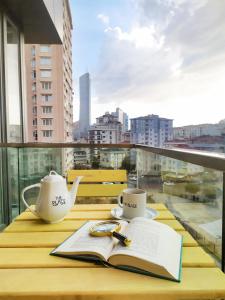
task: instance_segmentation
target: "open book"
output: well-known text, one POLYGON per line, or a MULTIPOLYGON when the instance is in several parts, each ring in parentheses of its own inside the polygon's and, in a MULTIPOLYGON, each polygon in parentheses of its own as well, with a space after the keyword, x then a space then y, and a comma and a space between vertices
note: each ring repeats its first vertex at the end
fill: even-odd
POLYGON ((96 262, 102 262, 106 265, 125 270, 172 280, 176 281, 180 281, 181 268, 182 236, 166 225, 149 219, 139 217, 134 219, 129 223, 120 220, 122 230, 120 232, 128 237, 132 241, 129 247, 124 246, 114 238, 106 236, 102 237, 98 237, 90 236, 89 229, 95 224, 102 221, 89 221, 67 239, 49 254, 53 255, 96 262))

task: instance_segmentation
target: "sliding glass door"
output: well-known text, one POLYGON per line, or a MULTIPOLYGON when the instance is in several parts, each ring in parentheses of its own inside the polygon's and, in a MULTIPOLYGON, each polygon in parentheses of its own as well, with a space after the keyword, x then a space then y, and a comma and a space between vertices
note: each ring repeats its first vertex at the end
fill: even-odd
POLYGON ((1 143, 0 152, 0 230, 12 220, 19 212, 19 205, 20 199, 18 181, 18 156, 17 149, 9 148, 4 147, 3 143, 16 143, 23 142, 22 111, 22 98, 21 65, 21 34, 19 29, 5 13, 4 10, 0 3, 0 145, 1 143))
POLYGON ((20 61, 20 37, 19 32, 15 25, 7 18, 5 18, 4 23, 4 42, 5 74, 5 88, 6 108, 7 130, 7 142, 22 142, 22 121, 21 98, 20 61))

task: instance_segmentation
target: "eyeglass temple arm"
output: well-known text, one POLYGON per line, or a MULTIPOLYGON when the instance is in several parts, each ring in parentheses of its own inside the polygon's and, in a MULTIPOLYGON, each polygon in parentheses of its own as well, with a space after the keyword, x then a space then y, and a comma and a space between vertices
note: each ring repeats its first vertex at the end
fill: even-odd
POLYGON ((119 233, 115 231, 113 231, 112 234, 112 236, 116 238, 125 246, 129 246, 131 242, 131 240, 130 240, 125 236, 124 235, 119 233))

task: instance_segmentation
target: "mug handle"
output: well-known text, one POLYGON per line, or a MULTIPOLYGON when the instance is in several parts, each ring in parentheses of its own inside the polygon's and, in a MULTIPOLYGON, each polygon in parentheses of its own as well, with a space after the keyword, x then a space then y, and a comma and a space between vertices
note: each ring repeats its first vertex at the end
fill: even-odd
POLYGON ((117 199, 119 207, 123 208, 123 204, 121 200, 123 196, 123 194, 120 194, 117 199))
POLYGON ((31 185, 23 189, 21 195, 24 205, 36 216, 39 217, 39 216, 36 211, 31 208, 27 203, 24 197, 24 193, 28 190, 35 187, 39 187, 40 189, 40 183, 36 183, 38 184, 31 185))

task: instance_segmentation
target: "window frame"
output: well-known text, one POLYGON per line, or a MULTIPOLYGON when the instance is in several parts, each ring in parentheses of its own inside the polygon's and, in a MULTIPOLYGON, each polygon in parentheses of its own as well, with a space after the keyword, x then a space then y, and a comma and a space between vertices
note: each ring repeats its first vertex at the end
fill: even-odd
POLYGON ((40 78, 52 78, 52 70, 50 69, 40 69, 40 78), (45 76, 47 75, 43 76, 43 73, 49 74, 49 76, 45 76))
POLYGON ((42 93, 41 96, 41 101, 46 102, 44 103, 48 103, 52 101, 52 95, 53 97, 52 93, 44 93, 46 94, 42 93), (50 96, 50 100, 49 98, 50 96), (46 100, 47 99, 49 100, 46 100))
POLYGON ((42 113, 45 114, 52 114, 53 110, 53 106, 42 106, 42 113))
POLYGON ((41 81, 41 89, 45 91, 47 91, 52 90, 52 81, 41 81), (48 88, 46 90, 45 86, 47 86, 48 84, 48 88))
POLYGON ((42 136, 45 138, 52 138, 53 136, 53 130, 42 130, 42 136), (48 135, 47 133, 51 133, 51 135, 48 135), (45 135, 46 133, 47 135, 45 135))
POLYGON ((2 54, 3 59, 2 61, 4 65, 4 76, 3 80, 5 81, 4 91, 5 103, 5 109, 4 113, 5 113, 4 117, 3 122, 5 122, 5 134, 4 139, 7 143, 8 139, 8 118, 9 108, 6 103, 7 103, 8 99, 7 84, 6 80, 7 74, 6 75, 7 70, 6 66, 7 62, 6 63, 7 43, 7 22, 15 29, 18 35, 18 52, 17 56, 18 60, 18 65, 19 97, 19 102, 20 124, 20 133, 21 141, 19 142, 24 142, 24 124, 23 119, 24 121, 23 110, 23 100, 22 102, 23 97, 22 70, 22 65, 21 67, 22 61, 22 40, 21 33, 18 26, 10 19, 8 15, 3 14, 2 28, 3 36, 3 46, 2 50, 3 52, 3 56, 2 54))
POLYGON ((51 53, 51 46, 48 44, 40 44, 40 50, 39 48, 40 52, 41 53, 51 53), (43 51, 42 48, 44 48, 45 46, 47 50, 48 47, 48 51, 43 51))
MULTIPOLYGON (((19 110, 19 116, 20 120, 19 125, 19 138, 21 143, 24 142, 24 126, 23 103, 23 96, 25 93, 24 78, 24 74, 22 66, 24 62, 24 56, 22 51, 24 42, 20 26, 7 14, 3 6, 0 5, 0 142, 3 143, 12 142, 9 137, 8 113, 10 108, 7 103, 8 99, 7 82, 6 83, 7 71, 7 63, 6 59, 7 51, 7 27, 9 23, 15 30, 17 35, 17 52, 16 54, 18 66, 18 86, 19 104, 18 102, 19 110)), ((1 220, 1 228, 5 226, 11 222, 13 215, 20 213, 21 209, 19 194, 19 183, 17 177, 16 188, 18 197, 12 200, 12 192, 10 186, 10 181, 12 176, 16 177, 16 174, 12 173, 9 166, 10 148, 2 148, 0 152, 0 183, 2 188, 0 192, 1 220), (13 211, 13 204, 16 205, 14 214, 13 211)), ((15 166, 15 172, 19 172, 19 165, 15 166)), ((19 155, 19 148, 15 152, 19 155)), ((19 163, 18 158, 16 163, 19 163)))
POLYGON ((42 121, 42 125, 45 126, 52 126, 53 123, 52 122, 53 119, 51 118, 43 118, 42 121))
POLYGON ((51 66, 52 64, 52 58, 49 56, 40 56, 40 66, 51 66), (46 60, 50 60, 49 61, 48 63, 44 63, 42 62, 46 59, 46 60))

